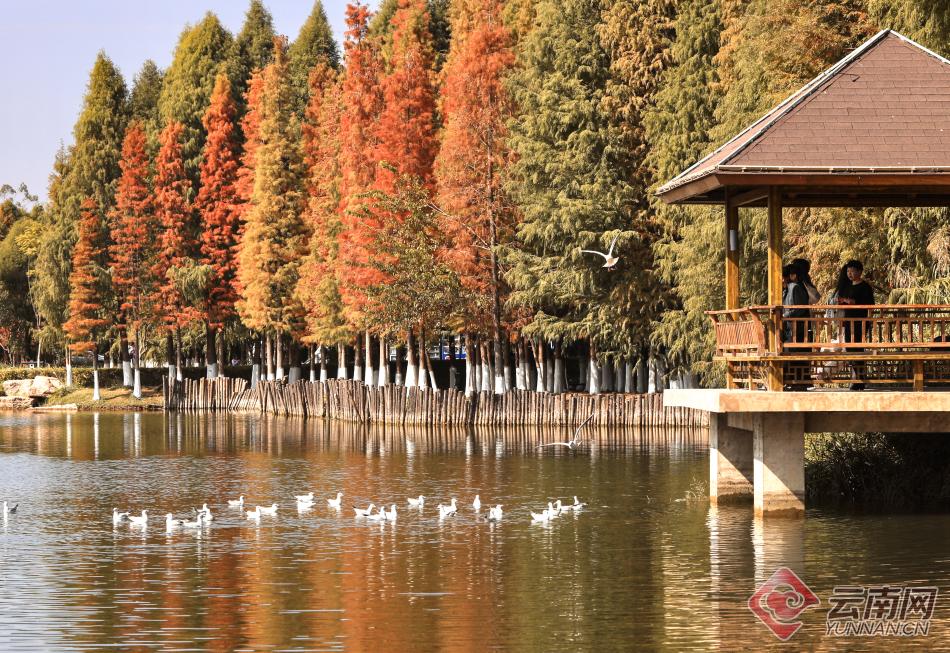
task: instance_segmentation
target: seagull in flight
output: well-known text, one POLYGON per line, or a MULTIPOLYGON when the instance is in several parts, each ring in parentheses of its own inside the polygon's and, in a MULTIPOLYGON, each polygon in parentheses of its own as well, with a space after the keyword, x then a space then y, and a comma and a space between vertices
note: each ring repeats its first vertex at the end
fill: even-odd
POLYGON ((605 263, 602 267, 609 269, 613 269, 619 261, 619 256, 615 256, 613 252, 614 248, 620 234, 614 236, 607 253, 605 253, 595 250, 581 250, 582 253, 589 253, 599 255, 605 259, 605 263))
POLYGON ((570 441, 566 442, 554 442, 538 445, 538 448, 541 448, 551 446, 564 446, 571 450, 575 450, 583 440, 578 440, 577 437, 581 430, 593 419, 594 415, 593 412, 575 431, 570 441))

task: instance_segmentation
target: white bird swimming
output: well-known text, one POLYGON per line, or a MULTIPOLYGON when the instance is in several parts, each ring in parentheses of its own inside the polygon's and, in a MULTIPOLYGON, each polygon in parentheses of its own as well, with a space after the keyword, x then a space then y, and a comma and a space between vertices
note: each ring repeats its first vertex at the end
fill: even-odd
POLYGON ((170 532, 176 529, 181 525, 181 521, 175 519, 172 513, 166 513, 166 531, 170 532))
POLYGON ((378 511, 367 516, 367 519, 374 521, 381 521, 387 519, 387 514, 384 507, 380 507, 378 511))
POLYGON ((553 506, 552 502, 548 502, 548 510, 549 518, 554 518, 559 516, 560 512, 553 506))
POLYGON ((330 508, 339 509, 341 508, 341 500, 343 496, 343 492, 338 492, 335 499, 327 499, 327 503, 330 508))
POLYGON ((246 519, 251 520, 259 521, 261 516, 260 506, 258 506, 252 511, 250 510, 246 511, 246 519))
POLYGON ((389 512, 385 513, 385 516, 388 521, 396 521, 397 517, 396 503, 392 504, 389 512))
POLYGON ((15 514, 17 511, 18 503, 11 508, 8 507, 8 502, 3 500, 2 514, 3 512, 3 519, 7 519, 9 514, 15 514))
POLYGON ((296 499, 298 503, 313 503, 314 499, 314 494, 312 491, 305 495, 295 495, 295 499, 296 499))
POLYGON ((181 525, 185 528, 200 528, 204 523, 204 514, 200 511, 196 516, 195 520, 189 521, 185 520, 181 521, 181 525))
POLYGON ((407 501, 410 507, 422 508, 424 506, 425 498, 423 495, 420 495, 416 498, 408 498, 407 501))
POLYGON ((212 513, 207 503, 204 503, 202 509, 198 511, 199 517, 205 522, 211 522, 214 518, 212 513))
POLYGON ((476 495, 476 496, 472 504, 473 508, 475 512, 479 512, 481 507, 481 503, 479 495, 476 495))
POLYGON ((236 508, 243 508, 244 502, 244 495, 241 495, 238 499, 234 500, 228 500, 228 506, 236 508))
POLYGON ((269 507, 265 507, 257 506, 257 510, 261 515, 276 516, 278 509, 278 504, 274 503, 269 507))
MULTIPOLYGON (((112 519, 114 526, 126 520, 128 520, 129 516, 129 512, 119 512, 117 508, 113 508, 112 519)), ((4 513, 6 513, 6 502, 4 502, 4 513)))
POLYGON ((353 507, 354 511, 356 517, 366 517, 372 514, 373 508, 376 508, 375 504, 370 503, 368 507, 364 509, 353 507))
POLYGON ((457 510, 456 499, 452 497, 451 504, 447 506, 440 504, 438 506, 440 518, 441 519, 451 515, 455 514, 457 510))
POLYGON ((605 263, 602 267, 609 269, 612 269, 619 261, 619 256, 614 256, 613 251, 619 236, 619 234, 614 236, 607 253, 605 253, 595 250, 580 250, 584 253, 590 253, 598 255, 605 259, 605 263))
POLYGON ((541 513, 536 513, 531 511, 532 522, 548 522, 550 518, 550 514, 548 510, 544 509, 541 513))
POLYGON ((583 428, 594 418, 593 412, 575 431, 570 441, 566 442, 554 442, 538 445, 538 448, 553 446, 564 446, 571 450, 576 449, 585 440, 578 440, 577 437, 583 428))
POLYGON ((147 510, 142 510, 141 516, 129 515, 128 519, 131 525, 143 526, 147 525, 148 517, 147 510))
POLYGON ((588 503, 579 502, 578 498, 575 494, 574 498, 574 504, 569 507, 575 511, 579 511, 586 507, 588 503))
POLYGON ((489 508, 488 520, 492 521, 501 521, 503 513, 501 504, 489 508))

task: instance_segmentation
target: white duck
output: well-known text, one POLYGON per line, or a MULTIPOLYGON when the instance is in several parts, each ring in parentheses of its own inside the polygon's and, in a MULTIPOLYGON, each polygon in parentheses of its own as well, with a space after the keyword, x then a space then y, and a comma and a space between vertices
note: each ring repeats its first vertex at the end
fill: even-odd
POLYGON ((373 510, 376 506, 371 502, 368 507, 364 509, 353 507, 354 511, 356 517, 367 517, 372 514, 373 510))
POLYGON ((184 528, 199 528, 203 526, 204 520, 203 513, 199 512, 196 516, 195 520, 190 521, 186 520, 182 521, 181 524, 184 528))
POLYGON ((381 521, 387 519, 387 514, 384 508, 380 507, 378 511, 367 516, 367 519, 374 521, 381 521))
POLYGON ((246 511, 246 519, 251 520, 260 521, 261 513, 259 505, 252 511, 250 510, 246 511))
POLYGON ((17 511, 18 503, 11 508, 8 507, 8 501, 3 501, 2 511, 3 515, 3 519, 6 520, 9 514, 15 514, 17 511))
POLYGON ((420 495, 416 498, 408 498, 407 500, 409 507, 421 508, 424 506, 425 498, 423 495, 420 495))
POLYGON ((138 526, 143 526, 147 525, 148 517, 147 510, 142 510, 141 516, 129 515, 128 519, 131 525, 138 526))
MULTIPOLYGON (((129 512, 119 512, 117 508, 113 508, 112 517, 112 521, 114 526, 119 524, 124 521, 128 520, 129 516, 129 512)), ((6 502, 4 502, 4 514, 6 514, 6 502)))
POLYGON ((204 503, 202 509, 198 511, 199 515, 204 522, 211 522, 214 518, 212 513, 207 503, 204 503))
POLYGON ((545 509, 540 513, 536 513, 532 511, 531 514, 532 522, 541 523, 547 523, 550 519, 550 515, 549 510, 545 509))
POLYGON ((244 504, 244 495, 241 495, 238 499, 234 500, 228 500, 228 506, 234 508, 243 508, 244 504))
POLYGON ((586 507, 588 503, 579 502, 578 498, 575 494, 574 498, 574 504, 569 507, 575 511, 579 511, 586 507))
POLYGON ((175 519, 172 513, 166 513, 166 531, 169 532, 173 531, 181 525, 180 521, 175 519))
POLYGON ((549 518, 555 518, 559 516, 559 512, 554 506, 552 502, 548 502, 548 507, 547 511, 549 515, 549 518))
POLYGON ((503 513, 501 504, 497 504, 496 506, 489 508, 489 512, 488 519, 491 521, 501 521, 503 513))
POLYGON ((313 503, 314 499, 314 494, 312 491, 305 495, 295 495, 295 499, 296 499, 298 503, 313 503))
POLYGON ((479 512, 481 507, 481 503, 479 495, 476 495, 472 505, 475 512, 479 512))
POLYGON ((265 507, 257 506, 257 509, 260 514, 270 516, 276 516, 278 509, 278 504, 274 503, 269 507, 265 507))
POLYGON ((389 512, 385 513, 386 519, 393 522, 397 520, 397 516, 396 503, 392 504, 389 512))
POLYGON ((452 497, 450 505, 446 506, 439 504, 438 507, 439 511, 440 519, 442 519, 448 516, 455 514, 457 510, 456 499, 452 497))
POLYGON ((343 492, 338 492, 335 499, 327 499, 327 503, 329 507, 335 509, 339 510, 341 507, 341 501, 343 496, 343 492))

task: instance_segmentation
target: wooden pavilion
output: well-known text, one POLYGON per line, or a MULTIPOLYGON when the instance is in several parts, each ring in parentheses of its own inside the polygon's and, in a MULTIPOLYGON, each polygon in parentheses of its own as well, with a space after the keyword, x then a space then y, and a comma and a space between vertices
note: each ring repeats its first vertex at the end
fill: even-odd
POLYGON ((868 318, 825 317, 827 306, 810 306, 810 318, 782 317, 783 207, 923 207, 950 206, 950 61, 892 30, 883 30, 730 140, 659 189, 657 195, 670 204, 722 204, 725 209, 725 310, 709 313, 715 325, 717 359, 727 361, 728 387, 779 391, 789 386, 850 384, 859 368, 864 382, 879 387, 923 389, 927 386, 950 384, 950 305, 868 305, 868 318), (768 304, 763 306, 740 307, 739 209, 765 206, 768 211, 768 304), (839 337, 847 322, 864 322, 864 339, 850 344, 839 337), (805 337, 783 341, 781 333, 789 322, 806 322, 805 337))

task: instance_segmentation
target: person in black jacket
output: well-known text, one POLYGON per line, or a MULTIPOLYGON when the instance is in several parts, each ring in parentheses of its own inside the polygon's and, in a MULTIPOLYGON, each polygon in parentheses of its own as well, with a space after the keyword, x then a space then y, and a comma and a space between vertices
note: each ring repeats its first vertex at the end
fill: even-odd
MULTIPOLYGON (((869 306, 875 303, 873 290, 869 283, 863 279, 863 264, 855 259, 845 263, 849 283, 840 283, 838 291, 838 303, 844 307, 843 339, 845 343, 860 343, 865 341, 866 323, 862 320, 853 318, 867 318, 870 311, 866 308, 849 308, 849 306, 869 306)), ((864 365, 859 363, 853 366, 855 377, 859 380, 851 385, 851 390, 863 390, 865 386, 863 381, 864 375, 864 365)), ((861 352, 864 348, 848 346, 847 351, 852 352, 861 352)))
MULTIPOLYGON (((811 314, 807 307, 809 303, 809 294, 800 279, 800 271, 797 265, 791 264, 783 267, 783 279, 787 279, 783 296, 783 318, 808 318, 811 314)), ((806 320, 792 322, 785 322, 783 337, 785 342, 805 342, 806 326, 806 320)))

